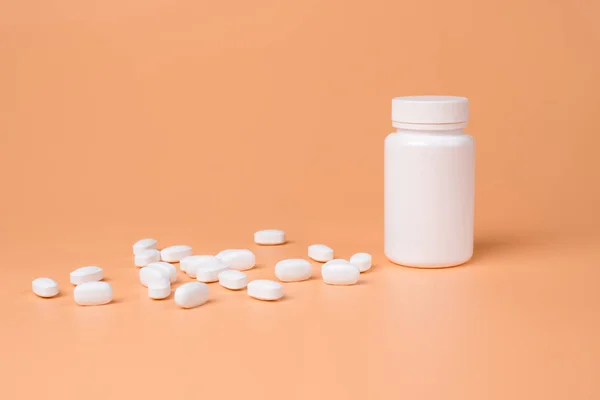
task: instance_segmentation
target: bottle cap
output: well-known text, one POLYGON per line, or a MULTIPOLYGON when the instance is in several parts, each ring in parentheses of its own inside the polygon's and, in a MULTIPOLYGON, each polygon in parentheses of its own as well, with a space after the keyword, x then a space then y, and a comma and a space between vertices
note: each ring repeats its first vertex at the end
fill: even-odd
POLYGON ((469 103, 468 99, 464 97, 448 96, 407 96, 405 97, 397 97, 392 99, 392 125, 397 128, 405 129, 428 130, 449 130, 465 128, 467 125, 469 114, 469 103))

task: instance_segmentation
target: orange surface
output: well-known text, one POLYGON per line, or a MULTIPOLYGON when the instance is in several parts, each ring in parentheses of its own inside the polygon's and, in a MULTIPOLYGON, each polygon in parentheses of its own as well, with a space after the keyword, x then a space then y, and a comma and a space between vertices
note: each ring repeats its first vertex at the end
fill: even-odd
POLYGON ((201 398, 290 399, 600 399, 600 224, 599 91, 600 3, 589 1, 395 1, 168 1, 110 0, 105 2, 0 0, 0 177, 4 190, 0 203, 0 317, 0 372, 3 399, 201 398), (455 94, 469 97, 473 105, 469 131, 477 140, 476 257, 463 267, 431 271, 397 267, 385 261, 382 252, 383 138, 391 131, 390 98, 407 94, 455 94), (285 285, 286 298, 278 303, 263 303, 211 284, 211 302, 195 310, 178 310, 172 300, 150 301, 139 284, 131 253, 132 242, 150 235, 164 245, 187 243, 203 254, 245 245, 256 252, 259 265, 248 276, 274 278, 273 265, 280 258, 305 256, 308 243, 324 242, 344 258, 358 251, 372 252, 376 266, 354 288, 323 285, 317 264, 312 281, 285 285), (84 308, 74 305, 68 272, 83 265, 102 265, 117 299, 109 306, 84 308), (292 243, 279 247, 254 247, 252 232, 266 228, 285 228, 292 243), (32 295, 29 282, 40 275, 57 279, 63 292, 59 298, 44 300, 32 295))

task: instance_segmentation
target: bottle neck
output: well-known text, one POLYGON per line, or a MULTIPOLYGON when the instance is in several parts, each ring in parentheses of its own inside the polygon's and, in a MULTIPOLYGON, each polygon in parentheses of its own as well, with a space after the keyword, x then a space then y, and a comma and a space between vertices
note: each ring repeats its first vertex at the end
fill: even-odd
POLYGON ((463 128, 455 129, 441 130, 437 129, 433 130, 427 129, 414 129, 396 128, 396 133, 409 134, 428 134, 451 135, 459 135, 464 134, 463 128))

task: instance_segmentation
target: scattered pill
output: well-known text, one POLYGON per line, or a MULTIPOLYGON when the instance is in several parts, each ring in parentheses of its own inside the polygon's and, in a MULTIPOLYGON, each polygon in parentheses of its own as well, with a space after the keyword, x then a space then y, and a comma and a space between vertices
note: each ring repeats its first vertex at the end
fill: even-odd
POLYGON ((334 250, 325 245, 321 244, 313 244, 308 247, 308 257, 316 261, 320 262, 324 262, 331 261, 334 257, 334 250))
POLYGON ((157 249, 157 240, 150 238, 145 238, 147 239, 142 239, 136 242, 133 246, 133 251, 134 255, 135 255, 145 250, 156 249, 157 249))
POLYGON ((372 257, 370 254, 366 253, 356 253, 351 257, 349 261, 354 265, 359 268, 359 272, 364 272, 370 269, 372 264, 372 257))
POLYGON ((179 287, 175 290, 174 299, 176 304, 183 308, 191 308, 199 306, 203 304, 208 300, 209 292, 208 286, 204 283, 198 282, 189 282, 179 287))
POLYGON ((358 281, 360 274, 359 268, 348 261, 341 259, 335 259, 325 263, 322 267, 322 277, 325 283, 332 285, 353 285, 358 281))
POLYGON ((168 297, 171 292, 171 288, 170 281, 166 278, 162 278, 150 281, 147 286, 148 288, 148 296, 152 299, 164 299, 168 297))
POLYGON ((245 288, 247 285, 247 279, 246 274, 240 271, 236 270, 226 270, 219 273, 218 278, 220 285, 228 289, 233 290, 237 290, 245 288))
POLYGON ((197 266, 195 270, 196 279, 200 282, 215 282, 219 280, 219 274, 227 269, 228 269, 228 265, 218 258, 214 256, 209 257, 202 260, 202 262, 195 264, 197 266))
POLYGON ((111 285, 109 283, 100 281, 95 281, 93 282, 85 282, 76 286, 74 290, 74 299, 77 304, 83 306, 102 305, 111 302, 113 293, 111 285))
POLYGON ((37 278, 32 281, 32 289, 35 294, 40 297, 48 298, 56 296, 59 292, 58 286, 57 282, 50 278, 37 278))
POLYGON ((191 277, 196 279, 196 271, 199 266, 203 265, 210 264, 212 260, 216 258, 215 256, 211 255, 194 255, 192 256, 188 256, 181 260, 180 265, 185 267, 185 269, 181 268, 191 277))
POLYGON ((283 289, 282 285, 274 281, 268 280, 255 280, 248 283, 247 287, 247 291, 249 296, 260 300, 264 300, 271 301, 280 299, 283 295, 283 289))
POLYGON ((139 252, 134 256, 134 260, 135 266, 140 267, 144 267, 151 263, 160 261, 160 251, 153 249, 149 249, 147 250, 143 250, 139 252))
POLYGON ((206 257, 203 255, 192 255, 182 258, 179 263, 181 271, 186 272, 187 272, 187 266, 192 263, 194 263, 197 259, 201 257, 206 257))
POLYGON ((229 268, 241 271, 247 270, 253 268, 255 265, 255 256, 250 250, 244 249, 230 249, 226 250, 223 250, 215 256, 220 259, 227 264, 229 268))
POLYGON ((188 256, 192 255, 192 247, 185 245, 177 245, 171 246, 166 248, 161 251, 161 260, 168 262, 178 262, 182 259, 188 256))
POLYGON ((70 282, 75 285, 78 285, 82 283, 87 282, 99 281, 103 279, 103 272, 102 268, 95 266, 85 266, 75 270, 70 273, 70 282))
POLYGON ((167 273, 170 282, 175 282, 177 279, 177 271, 174 265, 171 264, 166 262, 158 261, 160 262, 154 262, 147 265, 147 267, 157 268, 161 269, 167 273))
POLYGON ((169 280, 169 273, 164 269, 160 267, 156 266, 150 266, 153 264, 149 264, 149 265, 140 269, 139 272, 140 283, 147 288, 148 284, 153 281, 165 279, 169 280))
POLYGON ((303 281, 309 279, 312 275, 312 266, 309 261, 302 259, 287 259, 278 262, 275 267, 275 275, 280 281, 287 282, 303 281))
POLYGON ((254 243, 262 245, 277 245, 285 243, 286 239, 285 238, 285 232, 281 230, 271 229, 262 230, 255 232, 254 237, 254 243))

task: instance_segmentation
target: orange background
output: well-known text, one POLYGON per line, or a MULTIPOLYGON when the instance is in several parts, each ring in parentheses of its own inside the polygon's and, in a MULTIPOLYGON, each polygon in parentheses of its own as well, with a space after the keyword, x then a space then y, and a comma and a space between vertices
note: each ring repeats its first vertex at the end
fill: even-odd
POLYGON ((0 202, 0 247, 2 251, 0 377, 7 400, 45 394, 46 398, 163 398, 219 396, 253 399, 366 398, 455 399, 600 399, 600 293, 597 288, 600 275, 600 156, 599 1, 572 1, 352 1, 330 0, 278 1, 0 1, 0 178, 4 189, 0 202), (391 131, 391 97, 417 94, 450 94, 470 97, 472 117, 468 131, 477 141, 476 254, 464 267, 433 271, 402 268, 386 263, 382 253, 383 138, 391 131), (194 310, 178 310, 172 300, 150 302, 138 281, 130 244, 149 235, 164 245, 190 243, 198 253, 213 253, 229 247, 250 247, 260 263, 248 276, 273 278, 273 263, 285 257, 304 257, 308 243, 325 242, 342 258, 358 251, 372 252, 376 266, 353 288, 328 287, 320 281, 318 264, 312 281, 285 285, 286 300, 265 304, 211 284, 211 303, 194 310), (89 264, 102 266, 115 291, 115 303, 105 307, 85 308, 74 306, 68 272, 89 264), (271 227, 285 229, 293 243, 273 249, 252 245, 253 231, 271 227), (38 276, 54 277, 63 290, 59 298, 45 301, 32 295, 29 281, 38 276))

